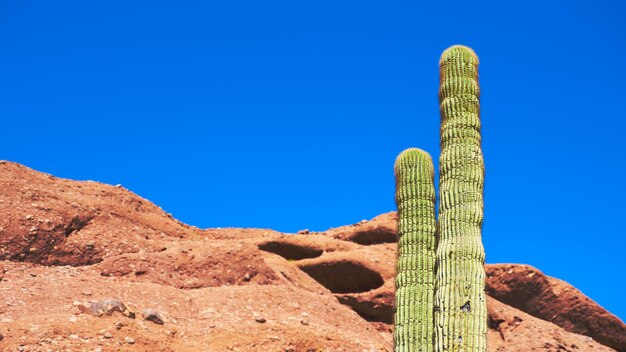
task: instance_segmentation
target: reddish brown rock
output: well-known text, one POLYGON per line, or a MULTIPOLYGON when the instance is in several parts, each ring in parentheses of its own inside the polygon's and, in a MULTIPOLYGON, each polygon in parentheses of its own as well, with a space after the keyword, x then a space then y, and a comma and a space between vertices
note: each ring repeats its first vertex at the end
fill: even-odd
POLYGON ((620 320, 566 282, 546 276, 539 270, 528 265, 501 264, 486 266, 487 282, 486 290, 489 295, 511 306, 515 307, 541 319, 552 322, 568 331, 589 336, 601 343, 620 351, 626 351, 626 327, 620 320))
MULTIPOLYGON (((202 230, 180 223, 151 203, 120 187, 59 179, 10 162, 0 163, 0 289, 0 350, 46 351, 50 350, 217 351, 391 351, 395 264, 395 213, 384 214, 374 219, 320 233, 284 234, 268 229, 242 229, 234 228, 202 230), (129 312, 137 312, 139 319, 112 309, 110 314, 89 314, 84 311, 96 302, 122 302, 129 312), (145 320, 143 312, 158 312, 160 324, 145 320)), ((611 351, 589 337, 565 331, 597 323, 620 330, 624 324, 596 305, 586 317, 572 315, 572 311, 589 312, 590 300, 573 288, 555 279, 544 277, 539 287, 550 286, 557 299, 540 289, 529 296, 542 308, 538 312, 520 304, 521 311, 505 303, 533 282, 489 266, 493 295, 502 294, 504 304, 489 298, 489 351, 611 351), (547 316, 555 310, 569 318, 559 321, 547 316)))
POLYGON ((487 299, 489 319, 488 346, 489 351, 506 352, 546 351, 555 352, 592 352, 614 351, 613 349, 600 344, 587 336, 571 333, 552 323, 534 317, 489 297, 487 299))
POLYGON ((267 265, 256 247, 247 243, 237 243, 233 241, 211 240, 206 238, 195 240, 181 240, 179 244, 175 244, 160 252, 147 253, 143 252, 135 253, 129 253, 106 258, 93 267, 104 276, 111 276, 120 277, 123 281, 140 282, 151 282, 185 289, 189 289, 227 285, 237 285, 254 284, 265 285, 277 282, 279 278, 269 265, 267 265))
POLYGON ((368 245, 386 243, 396 243, 398 238, 397 233, 397 217, 396 212, 390 212, 378 216, 370 220, 364 220, 355 224, 336 228, 323 232, 327 235, 331 237, 364 245, 368 245))
MULTIPOLYGON (((370 350, 389 351, 389 337, 378 332, 349 308, 338 304, 333 296, 325 290, 310 291, 284 281, 273 285, 254 284, 184 289, 148 282, 128 282, 116 277, 103 277, 93 268, 83 266, 76 268, 61 266, 49 267, 26 263, 7 263, 8 270, 5 279, 0 286, 0 294, 3 298, 0 317, 0 331, 5 337, 2 347, 12 351, 22 344, 29 351, 64 350, 93 350, 100 345, 105 351, 123 348, 126 336, 135 339, 133 351, 225 351, 235 349, 242 351, 281 351, 291 346, 299 350, 320 348, 341 351, 353 351, 370 350), (141 319, 131 319, 119 313, 98 317, 80 312, 79 304, 111 298, 119 299, 130 311, 137 312, 154 309, 167 319, 163 324, 144 323, 141 319), (112 338, 102 338, 102 330, 111 332, 112 338), (258 323, 258 315, 266 319, 263 324, 258 323), (300 323, 305 318, 307 325, 300 323), (90 294, 83 294, 87 288, 90 294)), ((305 276, 292 279, 308 280, 305 276)))
POLYGON ((0 260, 25 261, 49 265, 89 265, 100 261, 105 257, 126 253, 160 250, 164 244, 174 239, 198 234, 200 230, 178 222, 155 205, 125 189, 90 181, 80 182, 62 179, 32 170, 16 163, 6 162, 0 165, 0 215, 0 260))

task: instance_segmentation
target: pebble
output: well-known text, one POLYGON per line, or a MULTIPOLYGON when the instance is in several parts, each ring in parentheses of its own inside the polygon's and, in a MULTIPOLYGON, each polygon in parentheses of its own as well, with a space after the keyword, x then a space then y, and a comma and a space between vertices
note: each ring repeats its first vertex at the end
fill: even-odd
POLYGON ((215 313, 216 313, 216 309, 214 308, 209 308, 207 309, 202 311, 201 314, 202 315, 211 315, 215 313))
POLYGON ((142 312, 143 320, 150 321, 156 324, 163 325, 164 323, 163 319, 160 314, 160 313, 152 309, 148 308, 142 312))
POLYGON ((109 331, 107 331, 103 333, 103 337, 107 338, 108 339, 112 338, 113 336, 111 332, 109 331))
POLYGON ((134 344, 135 342, 135 340, 134 339, 130 337, 126 337, 125 340, 128 344, 134 344))
POLYGON ((255 321, 259 323, 265 323, 266 321, 267 320, 263 317, 257 314, 255 314, 254 317, 255 321))

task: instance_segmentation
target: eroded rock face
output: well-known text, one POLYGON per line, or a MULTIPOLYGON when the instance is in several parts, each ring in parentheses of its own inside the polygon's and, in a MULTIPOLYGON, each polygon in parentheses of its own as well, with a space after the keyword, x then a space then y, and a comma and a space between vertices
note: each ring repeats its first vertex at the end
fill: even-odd
POLYGON ((539 351, 566 351, 570 352, 585 351, 615 351, 611 348, 600 344, 589 337, 572 333, 552 323, 539 319, 498 301, 491 297, 487 297, 489 325, 488 340, 488 351, 516 352, 539 351))
MULTIPOLYGON (((605 345, 620 351, 626 351, 626 325, 618 318, 610 313, 569 284, 557 279, 546 276, 538 270, 528 265, 504 264, 487 264, 486 269, 487 276, 486 293, 506 304, 519 309, 535 317, 555 324, 567 332, 585 335, 605 345)), ((387 302, 391 301, 391 308, 393 308, 394 286, 386 283, 393 281, 395 258, 389 254, 384 260, 377 258, 376 268, 385 272, 383 289, 376 289, 376 295, 369 293, 353 293, 351 297, 337 296, 340 301, 351 306, 370 321, 387 322, 386 314, 388 306, 383 303, 374 304, 377 298, 387 297, 387 302)), ((389 232, 396 231, 395 221, 397 221, 395 211, 377 217, 371 220, 329 230, 325 234, 334 238, 352 242, 365 231, 371 231, 370 236, 375 236, 382 228, 389 232)), ((345 257, 373 258, 364 245, 345 253, 345 257)), ((390 245, 395 247, 395 243, 390 245)))
MULTIPOLYGON (((331 293, 291 262, 275 254, 259 249, 259 244, 283 238, 283 234, 271 230, 253 229, 221 229, 201 230, 180 223, 154 205, 122 188, 93 183, 64 180, 36 172, 17 164, 6 162, 0 165, 0 228, 0 277, 0 333, 3 337, 0 350, 17 350, 20 345, 26 351, 79 350, 201 351, 335 350, 339 351, 372 350, 389 351, 390 336, 381 333, 347 306, 341 305, 331 293), (96 302, 122 302, 131 312, 157 311, 163 324, 147 323, 142 319, 131 319, 115 310, 108 314, 91 314, 88 308, 96 302)), ((352 245, 329 239, 318 252, 339 249, 352 245)))
POLYGON ((501 264, 501 265, 486 265, 487 281, 486 291, 489 295, 509 305, 541 319, 554 323, 568 331, 588 336, 601 343, 620 351, 626 351, 626 326, 615 316, 611 314, 572 286, 560 280, 546 276, 540 270, 528 265, 501 264))
POLYGON ((390 212, 378 216, 370 220, 364 220, 356 224, 338 227, 324 232, 327 236, 364 245, 370 245, 386 243, 397 243, 398 238, 397 231, 397 217, 396 212, 390 212))
POLYGON ((320 257, 324 251, 316 246, 312 246, 296 243, 292 243, 286 239, 281 241, 270 241, 259 244, 258 248, 264 251, 277 254, 288 260, 297 260, 320 257))
POLYGON ((105 258, 103 261, 93 266, 102 276, 113 277, 119 277, 121 281, 134 282, 150 282, 162 285, 172 286, 183 289, 193 289, 207 287, 216 287, 226 285, 246 285, 251 284, 266 285, 276 283, 279 279, 273 269, 265 263, 262 254, 252 244, 215 240, 182 240, 162 251, 149 253, 129 253, 105 258))
POLYGON ((62 179, 35 171, 15 163, 5 162, 0 165, 0 232, 0 260, 23 261, 47 265, 68 265, 77 266, 94 264, 109 256, 133 252, 158 250, 166 242, 196 234, 200 231, 177 221, 150 202, 121 187, 116 187, 93 182, 79 182, 62 179))
MULTIPOLYGON (((65 180, 37 172, 15 163, 0 163, 0 306, 0 349, 36 351, 60 350, 217 351, 239 350, 244 351, 391 351, 396 245, 395 213, 387 213, 373 219, 319 233, 284 234, 268 229, 199 229, 182 224, 151 203, 122 188, 95 183, 65 180), (122 302, 129 312, 137 312, 138 318, 132 319, 114 309, 108 314, 90 314, 84 309, 98 302, 122 302), (158 312, 159 320, 145 320, 146 312, 158 312)), ((619 350, 624 324, 570 286, 526 266, 495 266, 487 266, 490 294, 498 299, 489 298, 489 351, 612 351, 589 337, 569 332, 577 330, 619 350)))

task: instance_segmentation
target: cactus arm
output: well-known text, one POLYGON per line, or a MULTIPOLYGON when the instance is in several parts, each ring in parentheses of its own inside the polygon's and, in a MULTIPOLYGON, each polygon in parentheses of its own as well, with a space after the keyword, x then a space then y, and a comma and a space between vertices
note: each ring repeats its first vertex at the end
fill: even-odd
POLYGON ((481 145, 479 110, 478 60, 472 49, 462 46, 453 46, 443 52, 440 62, 440 88, 439 95, 441 118, 441 140, 438 231, 439 235, 436 257, 435 301, 434 314, 436 352, 486 352, 487 314, 484 287, 485 277, 484 266, 485 256, 481 236, 483 209, 484 166, 481 145))
POLYGON ((411 148, 404 151, 397 157, 394 168, 396 183, 396 202, 398 210, 398 231, 399 235, 396 282, 396 310, 394 318, 394 352, 434 352, 434 330, 433 312, 434 298, 436 229, 435 208, 434 170, 430 154, 415 148, 411 148))

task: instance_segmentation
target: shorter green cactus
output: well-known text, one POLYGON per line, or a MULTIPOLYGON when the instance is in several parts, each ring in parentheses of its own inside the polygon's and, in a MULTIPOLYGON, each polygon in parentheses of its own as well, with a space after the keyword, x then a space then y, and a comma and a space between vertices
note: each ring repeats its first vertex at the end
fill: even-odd
POLYGON ((434 333, 433 307, 434 303, 436 227, 435 208, 434 169, 430 154, 416 148, 411 148, 404 151, 397 157, 394 168, 396 181, 396 202, 398 210, 398 231, 399 235, 396 282, 396 305, 394 339, 395 352, 404 352, 413 351, 430 352, 434 351, 433 337, 434 333))

